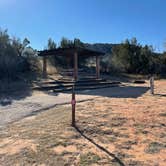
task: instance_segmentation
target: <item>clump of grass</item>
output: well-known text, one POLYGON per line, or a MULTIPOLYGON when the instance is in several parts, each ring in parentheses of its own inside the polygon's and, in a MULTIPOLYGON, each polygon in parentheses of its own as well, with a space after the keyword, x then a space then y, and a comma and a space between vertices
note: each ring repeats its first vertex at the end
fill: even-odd
POLYGON ((125 124, 127 120, 125 119, 127 118, 121 117, 114 117, 110 120, 112 121, 111 126, 114 127, 119 127, 123 126, 124 122, 125 124))
POLYGON ((127 158, 125 159, 130 158, 134 156, 128 154, 121 151, 114 151, 113 153, 117 155, 115 156, 121 160, 125 160, 123 159, 127 158))
POLYGON ((152 154, 160 152, 161 149, 166 148, 166 146, 163 145, 163 144, 156 142, 151 142, 145 150, 146 153, 148 153, 152 154))
POLYGON ((130 140, 125 142, 122 144, 129 145, 136 145, 137 143, 138 142, 134 140, 130 140))
POLYGON ((116 132, 113 131, 112 134, 114 137, 124 138, 128 138, 129 136, 129 135, 124 133, 116 132))
POLYGON ((120 149, 127 149, 127 150, 131 149, 131 145, 123 144, 119 144, 115 146, 117 147, 115 148, 120 149))
POLYGON ((93 153, 90 153, 89 151, 89 153, 81 155, 80 158, 80 166, 89 166, 91 164, 97 163, 100 159, 101 158, 97 155, 93 153))
POLYGON ((118 141, 116 140, 118 139, 114 136, 110 136, 112 137, 109 137, 109 141, 114 142, 118 141))

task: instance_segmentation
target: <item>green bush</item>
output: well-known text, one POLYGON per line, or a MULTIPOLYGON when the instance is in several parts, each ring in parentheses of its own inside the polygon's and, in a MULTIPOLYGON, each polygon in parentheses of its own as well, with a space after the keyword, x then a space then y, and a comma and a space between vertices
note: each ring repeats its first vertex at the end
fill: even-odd
POLYGON ((11 39, 8 34, 7 30, 4 30, 4 31, 0 29, 0 79, 6 79, 4 78, 10 79, 12 80, 17 78, 19 74, 24 72, 29 71, 34 69, 35 62, 36 62, 35 58, 36 57, 32 58, 34 56, 29 57, 28 55, 24 56, 22 54, 23 51, 26 47, 29 42, 26 38, 24 39, 23 43, 18 39, 15 38, 11 39))

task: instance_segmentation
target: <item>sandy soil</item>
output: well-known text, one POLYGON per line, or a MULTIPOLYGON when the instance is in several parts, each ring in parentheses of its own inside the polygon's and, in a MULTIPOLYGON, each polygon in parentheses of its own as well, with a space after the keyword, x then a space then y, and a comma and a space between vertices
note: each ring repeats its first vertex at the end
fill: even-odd
POLYGON ((124 165, 129 166, 165 166, 166 160, 166 108, 165 104, 166 100, 166 80, 160 80, 155 83, 156 87, 154 96, 150 95, 148 88, 148 84, 140 85, 130 85, 123 87, 111 88, 100 91, 87 91, 86 93, 90 96, 99 96, 93 100, 80 103, 77 104, 76 121, 76 128, 71 127, 71 105, 61 106, 41 113, 36 115, 25 118, 17 122, 11 124, 5 129, 1 130, 0 141, 0 161, 1 165, 56 165, 60 166, 75 165, 87 166, 91 165, 112 166, 124 165))

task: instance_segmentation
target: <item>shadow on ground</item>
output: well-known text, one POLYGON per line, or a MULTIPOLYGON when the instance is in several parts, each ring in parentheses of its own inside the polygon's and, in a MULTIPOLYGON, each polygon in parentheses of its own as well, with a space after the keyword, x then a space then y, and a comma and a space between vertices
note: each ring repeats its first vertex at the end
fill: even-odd
MULTIPOLYGON (((137 86, 130 86, 124 85, 126 86, 119 86, 108 88, 97 89, 91 90, 76 91, 76 95, 88 95, 104 97, 117 98, 137 98, 141 96, 149 90, 149 87, 137 86)), ((71 92, 63 92, 66 93, 73 93, 71 92)), ((55 95, 57 95, 56 93, 55 95)))
POLYGON ((166 94, 154 94, 155 96, 162 97, 166 97, 166 94))
POLYGON ((23 73, 20 73, 20 74, 16 76, 16 78, 12 80, 12 79, 5 78, 2 80, 0 80, 0 106, 4 106, 12 104, 13 100, 19 100, 23 99, 32 95, 32 87, 34 82, 38 82, 41 78, 41 77, 40 73, 34 72, 27 72, 23 73))
POLYGON ((22 81, 18 81, 16 82, 11 82, 6 84, 2 82, 0 84, 0 106, 6 106, 12 104, 13 100, 20 100, 32 95, 32 91, 31 86, 30 84, 22 81))

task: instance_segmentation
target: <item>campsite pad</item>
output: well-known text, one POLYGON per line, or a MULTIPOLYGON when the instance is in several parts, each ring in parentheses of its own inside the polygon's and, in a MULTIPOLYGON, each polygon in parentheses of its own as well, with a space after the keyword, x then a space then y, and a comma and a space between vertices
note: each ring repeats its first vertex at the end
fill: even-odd
POLYGON ((60 166, 66 165, 87 166, 91 165, 112 166, 124 165, 131 166, 164 166, 166 162, 166 108, 165 103, 166 99, 164 94, 166 93, 166 81, 156 81, 155 97, 150 95, 149 91, 146 91, 138 96, 130 95, 128 94, 136 91, 126 91, 126 95, 119 93, 118 96, 101 96, 92 100, 77 104, 76 119, 77 128, 73 128, 70 126, 71 122, 71 105, 60 106, 35 115, 27 117, 19 121, 9 125, 5 129, 1 130, 0 137, 0 162, 2 166, 15 165, 56 165, 60 166))

